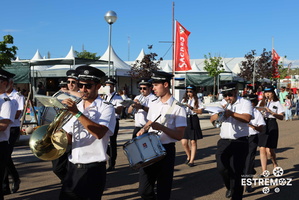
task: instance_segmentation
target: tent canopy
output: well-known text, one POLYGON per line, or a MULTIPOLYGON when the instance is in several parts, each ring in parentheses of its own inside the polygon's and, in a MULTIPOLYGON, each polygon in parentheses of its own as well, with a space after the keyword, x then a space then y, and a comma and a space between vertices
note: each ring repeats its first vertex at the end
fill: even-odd
POLYGON ((12 62, 11 65, 7 66, 5 66, 4 70, 8 71, 16 75, 14 78, 14 82, 17 83, 30 83, 30 66, 28 62, 12 62))
POLYGON ((55 59, 49 59, 31 60, 30 62, 30 66, 48 65, 75 65, 88 64, 86 65, 93 64, 106 64, 107 66, 108 62, 107 61, 101 60, 86 59, 80 58, 74 58, 70 59, 66 58, 59 58, 55 59))

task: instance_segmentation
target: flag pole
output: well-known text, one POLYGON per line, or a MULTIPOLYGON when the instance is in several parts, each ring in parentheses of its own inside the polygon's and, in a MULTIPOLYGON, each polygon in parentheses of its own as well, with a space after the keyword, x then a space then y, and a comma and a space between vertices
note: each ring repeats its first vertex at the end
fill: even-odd
MULTIPOLYGON (((172 2, 172 74, 175 75, 175 70, 174 61, 175 57, 174 59, 175 52, 174 52, 175 50, 174 45, 175 47, 174 42, 174 31, 175 27, 174 18, 174 8, 175 4, 176 3, 172 2)), ((175 78, 173 75, 172 84, 172 94, 174 97, 174 90, 175 78)))

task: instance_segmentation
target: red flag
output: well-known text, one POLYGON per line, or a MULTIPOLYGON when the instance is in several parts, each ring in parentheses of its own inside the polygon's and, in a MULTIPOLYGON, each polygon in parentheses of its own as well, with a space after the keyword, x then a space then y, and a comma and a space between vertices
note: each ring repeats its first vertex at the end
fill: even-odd
POLYGON ((272 62, 273 72, 273 76, 271 77, 276 78, 280 78, 280 76, 278 68, 278 62, 280 58, 280 57, 274 49, 272 49, 272 62))
POLYGON ((175 71, 184 71, 191 70, 190 60, 188 50, 188 36, 189 36, 191 32, 190 32, 186 29, 177 21, 176 22, 176 31, 175 50, 175 56, 174 61, 175 71))

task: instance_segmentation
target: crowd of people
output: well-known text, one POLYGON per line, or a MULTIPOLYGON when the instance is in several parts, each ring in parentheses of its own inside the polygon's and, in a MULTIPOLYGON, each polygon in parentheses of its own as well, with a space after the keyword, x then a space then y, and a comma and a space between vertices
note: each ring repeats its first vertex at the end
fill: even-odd
MULTIPOLYGON (((105 73, 98 69, 90 66, 85 65, 66 72, 66 77, 59 80, 60 92, 67 93, 81 99, 79 103, 69 97, 61 101, 72 117, 63 127, 68 139, 68 146, 64 155, 52 161, 53 171, 61 181, 62 186, 60 192, 59 199, 101 199, 106 183, 106 172, 114 171, 117 159, 117 137, 119 128, 119 120, 128 115, 134 116, 135 126, 132 136, 132 142, 149 133, 156 133, 166 154, 160 159, 148 166, 139 168, 139 185, 138 192, 142 199, 158 199, 165 200, 170 199, 175 165, 176 143, 180 140, 186 154, 185 164, 190 167, 194 167, 198 146, 198 142, 203 136, 198 115, 203 113, 205 106, 197 94, 197 88, 193 85, 187 85, 182 99, 178 101, 171 95, 171 82, 173 75, 162 71, 154 71, 151 77, 143 78, 138 82, 139 93, 127 108, 123 102, 128 99, 124 91, 117 93, 116 88, 117 81, 113 78, 105 79, 105 73), (99 93, 101 86, 109 88, 109 92, 103 94, 99 93)), ((286 93, 282 87, 277 96, 275 87, 268 84, 254 93, 239 95, 237 83, 232 82, 221 86, 221 92, 222 100, 219 104, 223 109, 222 113, 211 113, 211 124, 219 123, 219 115, 223 116, 220 126, 220 138, 217 144, 216 159, 217 167, 227 190, 224 196, 233 199, 242 199, 244 189, 241 183, 241 178, 244 174, 251 178, 256 175, 254 164, 256 153, 259 146, 262 171, 258 175, 263 177, 263 172, 267 170, 267 159, 271 158, 274 168, 278 166, 275 151, 277 145, 279 132, 276 119, 283 120, 292 120, 292 114, 287 116, 287 109, 293 107, 295 101, 298 105, 298 91, 294 94, 286 93)), ((12 88, 14 75, 4 70, 0 70, 0 174, 0 178, 3 182, 0 192, 0 200, 4 195, 17 192, 20 186, 21 180, 13 164, 11 157, 14 145, 20 134, 20 116, 24 108, 24 97, 12 88), (10 189, 8 176, 12 178, 12 185, 10 189)), ((252 192, 254 188, 247 186, 244 191, 252 192)))

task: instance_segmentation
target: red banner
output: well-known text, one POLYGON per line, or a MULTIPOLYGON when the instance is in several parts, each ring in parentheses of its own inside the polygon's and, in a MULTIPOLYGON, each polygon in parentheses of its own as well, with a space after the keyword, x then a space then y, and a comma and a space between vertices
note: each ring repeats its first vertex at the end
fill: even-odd
POLYGON ((272 62, 273 72, 273 76, 271 77, 276 78, 280 78, 279 70, 278 66, 278 62, 280 58, 280 57, 274 49, 272 49, 272 62))
POLYGON ((174 61, 175 71, 185 71, 193 69, 191 68, 189 55, 188 48, 188 36, 189 36, 191 32, 190 32, 186 29, 177 21, 176 22, 176 30, 175 49, 175 56, 174 61))

